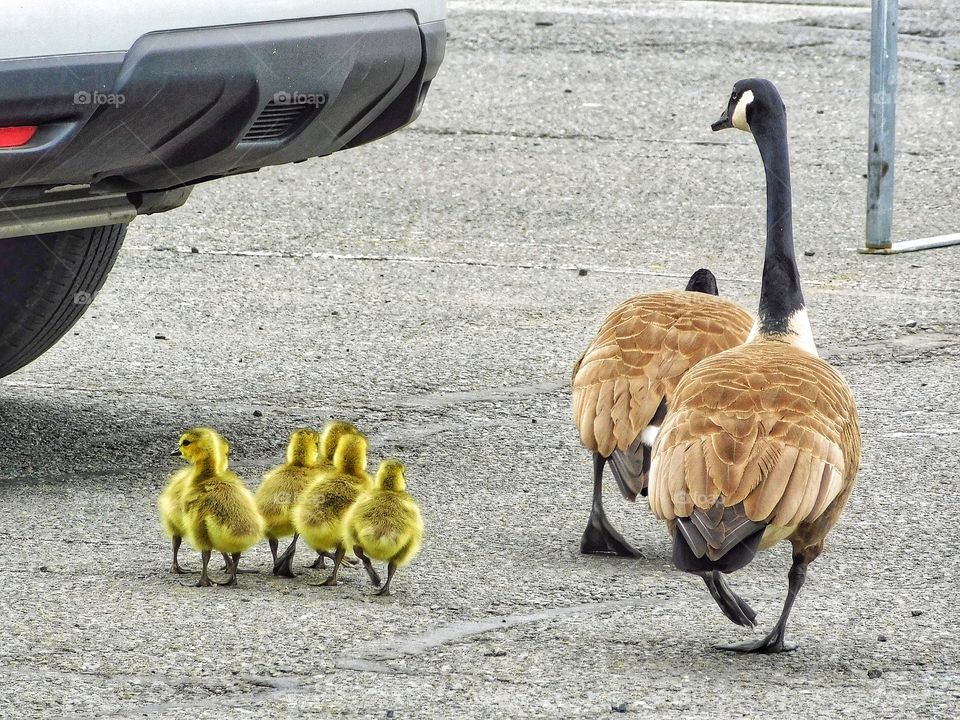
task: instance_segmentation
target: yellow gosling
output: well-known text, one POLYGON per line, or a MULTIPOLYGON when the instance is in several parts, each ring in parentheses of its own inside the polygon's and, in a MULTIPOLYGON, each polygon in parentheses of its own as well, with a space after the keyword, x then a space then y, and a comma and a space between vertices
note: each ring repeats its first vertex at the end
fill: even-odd
POLYGON ((157 504, 162 526, 165 532, 172 542, 172 563, 170 573, 181 574, 187 572, 180 565, 178 561, 178 555, 182 540, 185 534, 182 504, 182 498, 192 471, 192 467, 188 466, 179 469, 171 475, 166 486, 159 496, 157 504))
POLYGON ((320 433, 307 427, 293 431, 289 439, 286 462, 272 469, 265 474, 255 494, 256 504, 266 523, 266 535, 272 555, 274 575, 293 578, 292 563, 298 537, 292 523, 292 509, 303 490, 312 482, 319 478, 323 471, 320 466, 320 433), (279 538, 292 536, 292 540, 283 555, 278 559, 279 538))
POLYGON ((318 552, 335 552, 332 575, 321 585, 336 586, 339 569, 345 555, 346 547, 343 543, 343 519, 350 507, 363 491, 370 488, 371 480, 366 471, 367 440, 361 434, 346 434, 339 439, 334 457, 334 468, 326 472, 303 492, 293 511, 294 528, 307 543, 318 552))
POLYGON ((374 586, 380 586, 380 578, 372 566, 371 558, 388 563, 387 581, 377 595, 390 595, 390 586, 397 567, 407 566, 420 549, 423 535, 423 524, 419 507, 410 495, 406 493, 405 469, 402 463, 394 459, 386 459, 379 465, 374 487, 361 495, 349 510, 344 521, 345 534, 344 543, 361 559, 374 586))
POLYGON ((182 499, 185 537, 202 555, 201 577, 196 586, 209 586, 208 565, 212 549, 231 556, 230 577, 224 585, 236 585, 240 555, 261 539, 265 529, 265 523, 258 510, 252 494, 238 477, 228 470, 228 444, 214 429, 200 427, 189 430, 182 435, 179 442, 179 453, 192 464, 182 499))

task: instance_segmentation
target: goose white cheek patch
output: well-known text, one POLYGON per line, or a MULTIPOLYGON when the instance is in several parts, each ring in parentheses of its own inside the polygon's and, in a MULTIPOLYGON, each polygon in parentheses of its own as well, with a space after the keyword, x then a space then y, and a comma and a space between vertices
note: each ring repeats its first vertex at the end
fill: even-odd
POLYGON ((751 90, 747 90, 743 94, 735 107, 732 119, 733 127, 749 132, 751 131, 746 117, 746 112, 747 106, 754 100, 754 95, 751 90))

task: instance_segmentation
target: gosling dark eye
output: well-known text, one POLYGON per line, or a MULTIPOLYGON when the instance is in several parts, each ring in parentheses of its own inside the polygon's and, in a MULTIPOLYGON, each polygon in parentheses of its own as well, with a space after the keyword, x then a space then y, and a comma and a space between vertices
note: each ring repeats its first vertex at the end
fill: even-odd
POLYGON ((184 448, 185 447, 190 445, 192 441, 188 440, 185 440, 181 442, 181 444, 184 448))

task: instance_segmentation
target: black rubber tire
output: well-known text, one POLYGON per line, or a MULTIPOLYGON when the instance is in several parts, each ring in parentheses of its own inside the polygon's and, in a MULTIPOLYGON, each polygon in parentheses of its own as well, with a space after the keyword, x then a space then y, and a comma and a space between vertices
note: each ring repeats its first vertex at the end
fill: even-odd
POLYGON ((35 359, 57 342, 81 316, 101 287, 116 258, 126 232, 126 223, 39 235, 0 239, 0 377, 8 375, 35 359))

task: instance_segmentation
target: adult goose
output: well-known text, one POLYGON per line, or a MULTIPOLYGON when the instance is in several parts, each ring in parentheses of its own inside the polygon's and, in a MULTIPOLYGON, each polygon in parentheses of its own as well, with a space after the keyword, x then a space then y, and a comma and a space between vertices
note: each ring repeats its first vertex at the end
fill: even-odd
POLYGON ((708 269, 696 270, 683 291, 645 293, 625 301, 608 315, 594 339, 574 366, 572 378, 573 416, 583 444, 593 455, 593 498, 589 521, 581 540, 581 552, 588 554, 611 553, 635 558, 640 555, 611 525, 602 506, 602 475, 608 461, 624 498, 632 502, 638 494, 645 495, 650 461, 650 451, 678 381, 688 369, 704 358, 745 342, 754 320, 750 314, 731 301, 718 297, 716 279, 708 269))
POLYGON ((731 573, 749 563, 758 551, 785 539, 792 543, 793 557, 786 600, 775 628, 761 639, 719 648, 743 652, 775 653, 796 648, 784 639, 787 620, 810 564, 822 552, 824 541, 848 501, 859 465, 861 442, 856 405, 848 385, 832 367, 818 357, 804 305, 792 236, 791 197, 785 108, 776 87, 765 79, 737 81, 725 112, 712 127, 714 131, 733 127, 752 133, 759 148, 766 176, 767 234, 757 323, 747 344, 705 359, 684 376, 676 389, 671 409, 653 449, 649 498, 654 514, 667 522, 673 535, 673 560, 679 569, 701 576, 721 609, 733 623, 753 627, 755 612, 728 587, 721 573, 731 573))

